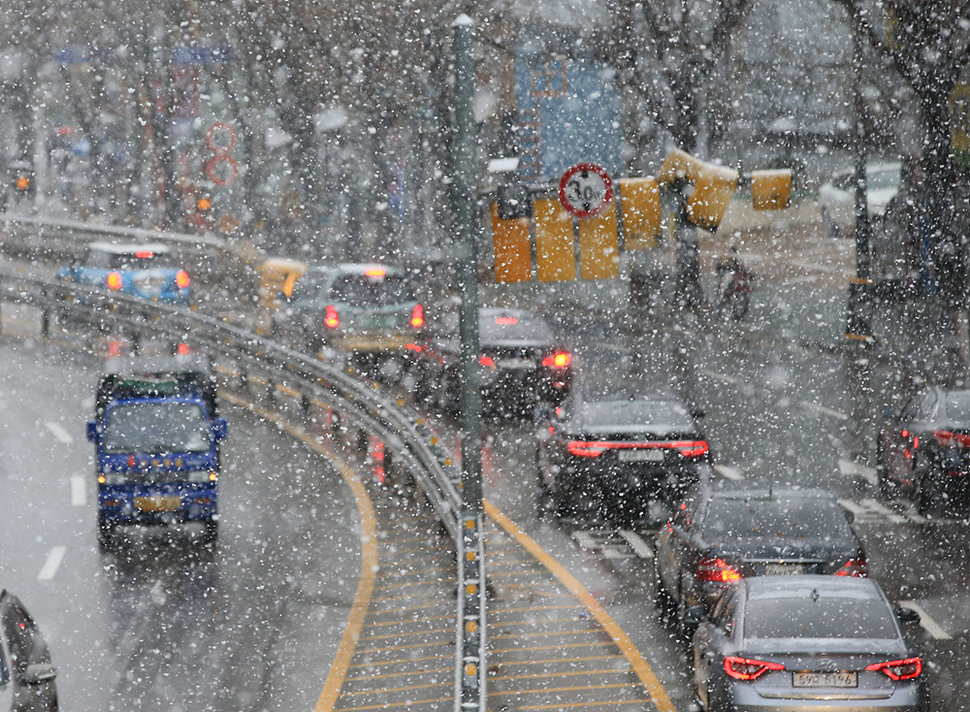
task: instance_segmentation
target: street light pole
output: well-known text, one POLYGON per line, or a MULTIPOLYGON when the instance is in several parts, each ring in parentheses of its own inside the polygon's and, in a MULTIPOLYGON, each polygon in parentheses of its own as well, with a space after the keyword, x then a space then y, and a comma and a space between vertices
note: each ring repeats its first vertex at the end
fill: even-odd
POLYGON ((476 128, 474 117, 475 69, 473 59, 475 28, 473 20, 463 13, 454 23, 455 77, 455 192, 461 291, 460 324, 462 471, 462 509, 459 518, 458 555, 458 591, 459 609, 457 639, 458 648, 455 703, 455 710, 485 712, 486 690, 485 562, 482 533, 483 513, 482 490, 482 425, 479 362, 480 347, 478 313, 478 240, 475 180, 476 128))

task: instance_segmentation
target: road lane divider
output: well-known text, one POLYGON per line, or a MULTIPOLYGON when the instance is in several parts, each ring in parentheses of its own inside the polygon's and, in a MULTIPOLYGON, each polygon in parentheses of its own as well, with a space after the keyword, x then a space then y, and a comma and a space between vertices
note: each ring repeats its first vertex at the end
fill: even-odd
POLYGON ((55 546, 49 552, 46 560, 37 577, 38 581, 45 581, 53 579, 63 560, 66 550, 66 546, 55 546))
POLYGON ((944 629, 931 618, 925 610, 914 601, 910 600, 902 600, 898 602, 900 606, 915 611, 920 617, 920 625, 934 638, 940 640, 948 640, 952 638, 944 629))

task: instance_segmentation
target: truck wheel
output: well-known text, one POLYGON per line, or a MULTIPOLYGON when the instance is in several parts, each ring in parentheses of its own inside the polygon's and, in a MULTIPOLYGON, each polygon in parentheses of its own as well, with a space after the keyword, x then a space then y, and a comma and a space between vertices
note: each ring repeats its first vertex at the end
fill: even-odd
POLYGON ((111 551, 114 547, 115 543, 115 533, 116 525, 106 522, 98 522, 98 542, 100 551, 105 552, 111 551))
POLYGON ((217 540, 218 534, 218 522, 209 520, 211 521, 205 521, 202 539, 202 543, 211 543, 217 540))

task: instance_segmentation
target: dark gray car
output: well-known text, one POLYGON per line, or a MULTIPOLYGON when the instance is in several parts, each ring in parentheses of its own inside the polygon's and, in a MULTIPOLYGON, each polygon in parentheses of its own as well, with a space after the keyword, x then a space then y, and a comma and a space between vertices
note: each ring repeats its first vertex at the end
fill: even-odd
POLYGON ((0 709, 18 712, 57 712, 58 703, 55 681, 56 674, 46 643, 33 619, 16 596, 5 590, 0 590, 0 709))
POLYGON ((920 655, 901 629, 900 620, 917 621, 918 615, 906 609, 894 609, 876 582, 871 579, 810 575, 757 577, 742 580, 719 599, 711 616, 701 620, 691 642, 697 700, 707 712, 809 712, 813 710, 890 710, 926 712, 931 702, 920 655))
POLYGON ((710 611, 721 592, 744 578, 753 576, 819 574, 846 577, 864 577, 868 575, 868 566, 863 544, 850 525, 850 516, 831 493, 814 489, 716 489, 702 483, 684 499, 657 535, 657 567, 659 595, 677 611, 679 622, 688 608, 699 605, 710 611))

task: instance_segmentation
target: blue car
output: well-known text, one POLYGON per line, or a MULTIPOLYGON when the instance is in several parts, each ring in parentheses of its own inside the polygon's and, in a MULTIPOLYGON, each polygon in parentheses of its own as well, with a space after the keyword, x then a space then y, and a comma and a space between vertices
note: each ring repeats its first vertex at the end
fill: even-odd
POLYGON ((172 250, 166 245, 150 243, 136 244, 119 244, 103 242, 92 242, 87 247, 83 258, 58 271, 58 278, 70 282, 101 287, 148 300, 180 305, 189 305, 191 300, 191 281, 187 272, 180 267, 172 250))

